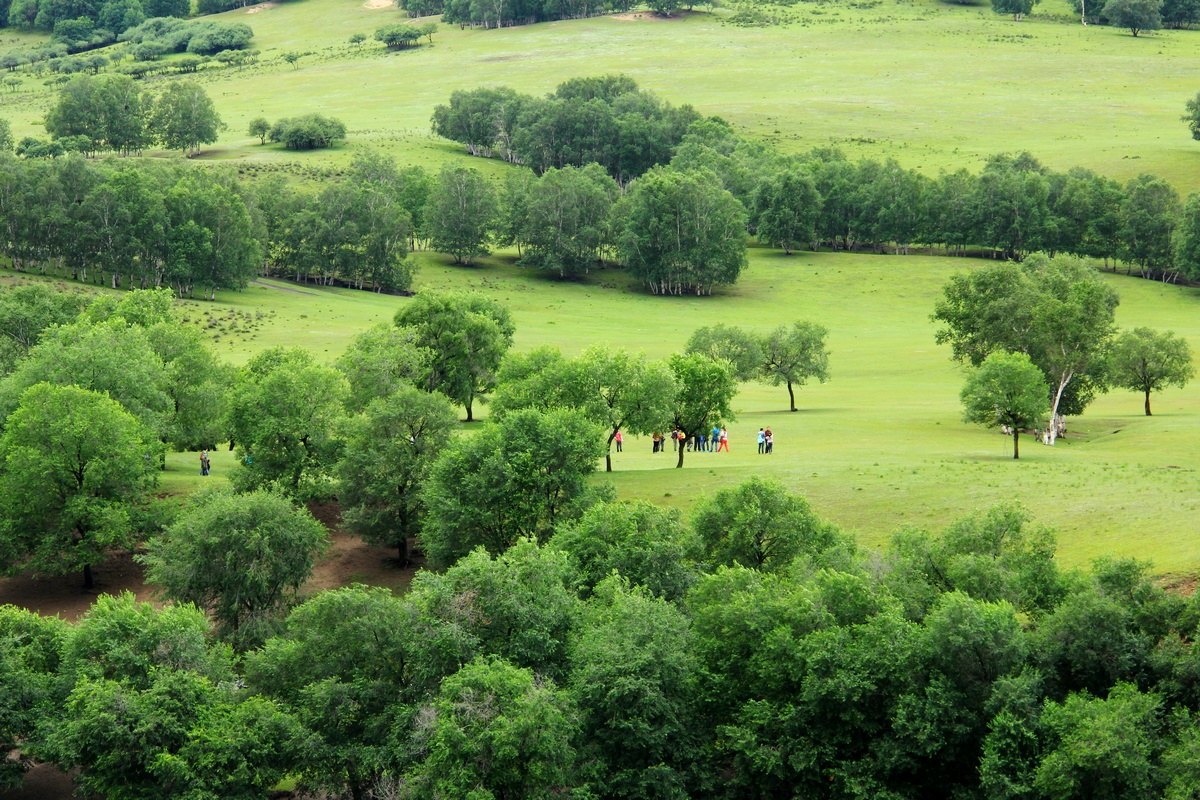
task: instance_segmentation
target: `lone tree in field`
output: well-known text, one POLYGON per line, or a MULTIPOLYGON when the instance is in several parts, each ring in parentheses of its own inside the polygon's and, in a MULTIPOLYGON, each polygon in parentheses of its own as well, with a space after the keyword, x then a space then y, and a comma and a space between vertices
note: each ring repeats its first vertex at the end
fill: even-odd
POLYGON ((1041 372, 1025 354, 998 351, 989 355, 978 369, 969 378, 960 395, 964 408, 964 421, 992 426, 1006 426, 1012 430, 1014 458, 1019 459, 1019 434, 1022 429, 1042 426, 1049 409, 1049 389, 1041 372))
POLYGON ((249 135, 260 137, 260 145, 265 145, 268 136, 271 130, 271 123, 264 117, 257 117, 249 123, 248 130, 249 135))
POLYGON ((26 571, 46 575, 61 575, 82 569, 86 589, 93 586, 92 565, 103 558, 111 548, 132 548, 137 537, 130 511, 153 484, 162 448, 151 433, 108 395, 76 387, 40 383, 25 391, 16 410, 9 416, 0 445, 0 562, 7 573, 26 571))
POLYGON ((1162 26, 1161 10, 1162 6, 1162 0, 1108 0, 1103 9, 1102 15, 1106 18, 1115 26, 1129 29, 1132 35, 1136 37, 1143 31, 1159 30, 1162 26))
POLYGON ((197 155, 201 144, 210 144, 217 140, 219 132, 224 126, 211 100, 202 87, 190 81, 178 81, 170 83, 163 94, 154 101, 150 117, 150 127, 157 138, 166 148, 179 150, 187 157, 197 155))
POLYGON ((807 322, 795 322, 791 327, 781 326, 764 338, 762 348, 764 356, 762 371, 763 378, 775 386, 786 382, 789 395, 790 411, 797 411, 794 394, 794 385, 802 385, 811 377, 823 383, 828 379, 828 353, 825 347, 826 329, 819 325, 807 322))
MULTIPOLYGON (((693 353, 672 355, 668 363, 675 377, 676 391, 672 412, 672 421, 676 428, 688 435, 710 429, 714 423, 735 418, 730 404, 737 388, 731 368, 727 362, 715 360, 705 355, 693 353)), ((678 446, 676 468, 683 468, 685 447, 678 446)))
POLYGON ((1143 327, 1123 332, 1115 341, 1109 358, 1110 378, 1115 385, 1144 394, 1144 410, 1146 416, 1151 416, 1150 393, 1170 386, 1183 387, 1195 374, 1187 341, 1170 331, 1162 333, 1143 327))

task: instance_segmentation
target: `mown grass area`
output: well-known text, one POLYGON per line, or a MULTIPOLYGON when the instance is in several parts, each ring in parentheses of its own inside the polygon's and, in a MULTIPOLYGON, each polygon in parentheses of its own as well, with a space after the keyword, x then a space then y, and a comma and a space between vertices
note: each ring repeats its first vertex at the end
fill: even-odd
MULTIPOLYGON (((829 328, 832 381, 803 388, 798 396, 799 413, 787 413, 786 388, 745 383, 736 397, 730 454, 687 453, 683 470, 675 470, 673 453, 652 455, 649 438, 630 438, 609 477, 621 498, 640 498, 688 511, 704 496, 756 474, 773 477, 808 497, 816 509, 870 546, 881 546, 898 527, 910 525, 936 530, 972 511, 1010 500, 1024 504, 1037 522, 1058 530, 1062 563, 1081 566, 1104 554, 1150 559, 1161 574, 1193 574, 1200 570, 1195 521, 1200 511, 1200 383, 1154 396, 1154 417, 1143 417, 1139 395, 1118 390, 1099 399, 1083 417, 1071 420, 1068 437, 1052 449, 1024 439, 1020 461, 1011 459, 1011 439, 962 422, 958 396, 964 373, 934 341, 930 310, 948 276, 980 264, 966 259, 830 254, 785 255, 759 248, 738 286, 712 298, 657 298, 625 285, 621 273, 600 272, 588 283, 557 283, 512 265, 508 257, 493 258, 474 268, 453 267, 442 256, 423 254, 417 288, 478 289, 508 304, 517 325, 516 350, 551 344, 573 354, 592 344, 624 348, 658 358, 680 350, 695 327, 723 322, 760 332, 797 319, 815 320, 829 328), (770 457, 755 453, 754 434, 761 425, 774 429, 777 451, 770 457)), ((358 331, 392 316, 406 298, 268 282, 220 297, 212 310, 261 308, 271 321, 254 336, 230 336, 215 345, 224 356, 239 363, 269 344, 306 346, 331 361, 358 331)), ((1118 323, 1176 330, 1200 353, 1200 291, 1109 275, 1121 296, 1118 323)), ((172 462, 165 485, 181 491, 200 483, 193 453, 172 462)), ((223 476, 231 465, 222 451, 214 457, 214 476, 223 476)))
MULTIPOLYGON (((391 53, 374 41, 352 46, 348 38, 403 19, 401 10, 374 0, 299 0, 235 10, 221 17, 251 24, 262 65, 199 73, 229 127, 204 158, 289 166, 342 164, 360 147, 381 147, 403 162, 431 166, 465 157, 457 147, 429 135, 430 113, 456 89, 502 84, 540 95, 569 77, 622 71, 669 100, 725 117, 749 135, 771 140, 790 152, 833 143, 861 156, 890 157, 929 173, 964 166, 974 169, 991 153, 1029 150, 1058 170, 1081 164, 1123 180, 1145 171, 1165 176, 1184 192, 1200 188, 1200 149, 1179 119, 1185 101, 1200 89, 1199 31, 1162 31, 1133 38, 1124 30, 1071 23, 1066 0, 1047 0, 1023 23, 993 13, 988 6, 964 6, 927 0, 798 4, 788 9, 792 24, 752 29, 727 24, 729 9, 662 20, 646 14, 567 21, 495 30, 460 29, 443 25, 431 44, 391 53), (245 132, 250 119, 263 114, 270 119, 316 110, 342 118, 350 128, 348 144, 334 151, 299 154, 260 144, 245 132), (294 68, 280 59, 286 52, 303 53, 294 68)), ((20 91, 0 93, 0 115, 11 118, 16 136, 41 133, 40 121, 52 92, 28 73, 20 91)))

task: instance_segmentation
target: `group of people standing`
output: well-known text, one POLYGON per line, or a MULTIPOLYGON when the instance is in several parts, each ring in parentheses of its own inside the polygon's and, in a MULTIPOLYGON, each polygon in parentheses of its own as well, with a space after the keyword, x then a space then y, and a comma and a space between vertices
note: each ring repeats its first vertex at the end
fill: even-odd
MULTIPOLYGON (((687 452, 730 452, 728 443, 729 437, 727 427, 715 425, 711 430, 689 435, 676 427, 669 434, 673 452, 685 447, 687 452)), ((769 428, 760 428, 757 435, 758 454, 769 454, 773 453, 773 431, 769 428)), ((651 436, 653 453, 665 452, 665 443, 668 437, 659 432, 654 432, 651 436)), ((623 452, 623 435, 621 431, 614 433, 613 441, 617 452, 623 452)))
POLYGON ((760 428, 757 435, 758 454, 771 454, 773 451, 773 431, 769 428, 760 428))

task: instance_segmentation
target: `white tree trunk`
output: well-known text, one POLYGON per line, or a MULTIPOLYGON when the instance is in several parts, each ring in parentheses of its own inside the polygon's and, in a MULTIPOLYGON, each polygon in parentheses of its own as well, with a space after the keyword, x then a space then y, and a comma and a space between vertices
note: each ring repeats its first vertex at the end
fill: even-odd
POLYGON ((1058 411, 1062 396, 1068 384, 1073 376, 1073 372, 1068 372, 1061 377, 1057 387, 1052 405, 1050 419, 1045 437, 1045 444, 1053 446, 1057 437, 1059 415, 1058 411))

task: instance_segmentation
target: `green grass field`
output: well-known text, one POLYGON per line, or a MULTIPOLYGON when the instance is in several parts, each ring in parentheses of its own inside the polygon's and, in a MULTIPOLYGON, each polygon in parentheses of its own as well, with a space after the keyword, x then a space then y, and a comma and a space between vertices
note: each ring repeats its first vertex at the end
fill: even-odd
MULTIPOLYGON (((1196 519, 1200 511, 1200 383, 1154 397, 1155 417, 1143 417, 1140 396, 1119 390, 1101 398, 1080 418, 1071 420, 1068 437, 1052 449, 1024 439, 1020 461, 1011 459, 1011 441, 997 433, 961 423, 958 395, 963 375, 944 348, 934 345, 930 310, 947 276, 980 263, 962 259, 831 254, 782 255, 770 250, 753 250, 750 267, 736 287, 713 298, 655 298, 624 285, 620 273, 601 273, 593 284, 555 283, 494 257, 475 268, 452 267, 439 256, 424 255, 417 288, 477 289, 509 305, 517 325, 516 350, 551 344, 573 354, 592 344, 624 348, 658 358, 680 350, 695 327, 722 322, 761 332, 794 319, 816 320, 830 329, 832 380, 803 388, 798 396, 799 413, 788 413, 786 388, 744 383, 736 400, 730 454, 687 454, 684 470, 675 470, 672 454, 652 455, 649 439, 630 438, 610 477, 620 497, 645 499, 687 511, 702 497, 753 475, 771 476, 808 497, 821 514, 850 530, 866 545, 879 546, 901 525, 937 529, 970 511, 1009 501, 1024 503, 1036 521, 1058 530, 1062 563, 1081 566, 1106 553, 1151 560, 1160 574, 1190 575, 1200 570, 1200 551, 1195 547, 1196 519), (776 453, 768 458, 755 453, 754 434, 764 424, 776 432, 776 453)), ((212 310, 266 308, 274 312, 259 333, 224 337, 213 345, 227 358, 238 363, 267 345, 301 345, 332 361, 358 331, 392 316, 406 299, 343 290, 308 288, 266 280, 262 285, 222 296, 212 310)), ((1119 324, 1174 329, 1200 353, 1200 291, 1109 275, 1120 294, 1119 324)), ((172 457, 164 486, 179 492, 196 483, 194 454, 172 457)), ((223 452, 214 461, 214 475, 223 475, 231 465, 223 452)))
MULTIPOLYGON (((787 151, 835 143, 855 154, 889 157, 932 174, 943 168, 979 167, 984 156, 1027 149, 1058 170, 1079 164, 1124 180, 1144 171, 1165 176, 1184 192, 1200 189, 1200 149, 1179 119, 1185 101, 1200 91, 1200 31, 1163 31, 1134 38, 1123 30, 1070 23, 1066 0, 1047 0, 1023 23, 994 14, 987 6, 960 6, 928 0, 884 0, 880 4, 799 3, 790 10, 797 21, 789 26, 742 28, 722 23, 729 12, 698 13, 671 20, 605 17, 494 30, 465 30, 443 25, 431 45, 390 53, 375 42, 351 46, 349 36, 402 20, 402 11, 374 0, 300 0, 227 12, 223 17, 252 25, 264 64, 243 70, 210 70, 199 74, 229 127, 205 158, 298 164, 343 162, 356 148, 379 146, 406 163, 429 165, 461 157, 457 147, 428 135, 430 113, 456 89, 501 84, 543 94, 568 77, 621 71, 675 103, 691 103, 704 113, 721 115, 750 135, 772 140, 787 151), (250 119, 259 115, 275 118, 313 110, 343 118, 349 128, 348 144, 336 152, 301 155, 260 145, 245 132, 250 119), (294 69, 279 58, 289 50, 305 54, 294 69)), ((20 91, 0 93, 0 115, 11 119, 16 136, 43 133, 40 122, 53 93, 27 72, 20 91)))

